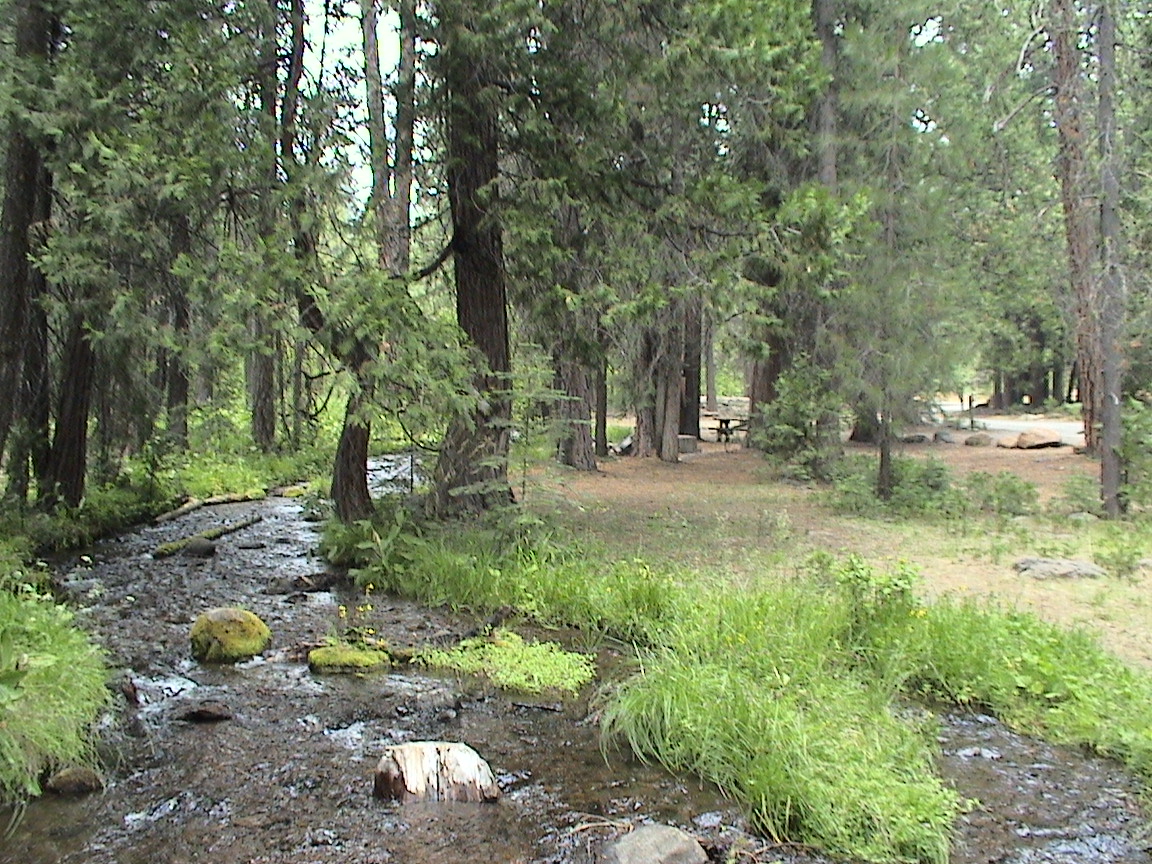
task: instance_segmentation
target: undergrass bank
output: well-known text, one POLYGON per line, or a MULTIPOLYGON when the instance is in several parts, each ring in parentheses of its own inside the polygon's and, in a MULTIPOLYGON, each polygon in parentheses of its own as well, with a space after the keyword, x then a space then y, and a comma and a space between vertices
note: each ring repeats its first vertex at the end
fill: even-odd
POLYGON ((508 606, 544 624, 576 626, 591 636, 623 639, 637 646, 637 672, 601 693, 604 740, 627 744, 639 755, 713 782, 742 804, 754 826, 769 836, 814 845, 833 853, 867 861, 946 861, 952 824, 964 803, 933 772, 934 723, 924 711, 906 709, 910 699, 945 700, 994 712, 1019 729, 1121 758, 1147 779, 1152 778, 1152 733, 1144 713, 1152 693, 1150 681, 1105 653, 1084 633, 1062 630, 1025 615, 967 603, 921 604, 916 595, 917 574, 902 566, 880 573, 856 558, 815 557, 793 575, 763 577, 759 584, 737 591, 690 571, 657 569, 640 560, 611 561, 585 547, 510 539, 508 534, 458 526, 416 533, 398 509, 386 524, 332 528, 327 543, 329 554, 359 564, 359 582, 431 604, 487 610, 508 606))

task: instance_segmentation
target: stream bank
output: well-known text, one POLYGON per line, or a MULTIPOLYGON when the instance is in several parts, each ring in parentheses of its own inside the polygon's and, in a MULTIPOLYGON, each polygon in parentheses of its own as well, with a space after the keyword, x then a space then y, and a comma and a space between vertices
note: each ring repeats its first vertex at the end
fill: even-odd
MULTIPOLYGON (((739 849, 744 860, 816 864, 827 860, 800 848, 768 846, 747 834, 741 816, 714 790, 618 753, 603 753, 587 696, 562 703, 499 692, 483 683, 405 669, 373 676, 314 676, 307 670, 306 653, 341 627, 338 609, 364 600, 316 558, 317 531, 298 499, 275 498, 204 508, 167 525, 146 526, 100 545, 60 566, 56 583, 78 610, 78 622, 105 646, 118 676, 115 708, 101 730, 107 789, 81 798, 48 796, 30 805, 15 833, 0 848, 0 862, 120 864, 200 861, 444 864, 461 860, 592 864, 605 840, 645 820, 675 824, 697 835, 717 862, 739 849), (491 762, 505 794, 497 805, 397 805, 372 798, 372 773, 384 746, 428 738, 465 741, 491 762), (189 658, 188 631, 195 616, 209 607, 234 605, 251 609, 271 626, 275 643, 263 656, 234 667, 201 666, 189 658), (155 546, 189 534, 258 517, 261 521, 220 539, 214 557, 152 558, 155 546)), ((954 863, 1101 864, 1144 862, 1138 784, 1113 763, 1015 735, 989 717, 946 714, 941 730, 941 771, 964 795, 979 801, 957 827, 954 863)), ((390 644, 401 647, 460 638, 477 626, 471 617, 384 597, 372 599, 371 624, 390 644)), ((617 660, 602 648, 603 664, 617 660)))

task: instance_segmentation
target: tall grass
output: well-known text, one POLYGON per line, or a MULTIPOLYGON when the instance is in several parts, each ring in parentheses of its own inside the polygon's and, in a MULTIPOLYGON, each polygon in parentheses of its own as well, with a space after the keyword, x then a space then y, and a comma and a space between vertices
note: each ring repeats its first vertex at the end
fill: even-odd
POLYGON ((93 757, 89 732, 92 723, 108 699, 103 661, 86 636, 72 626, 71 613, 39 594, 0 592, 0 801, 14 801, 39 794, 42 773, 56 766, 90 762, 93 757))
POLYGON ((1028 615, 965 603, 923 604, 916 595, 917 574, 905 565, 879 572, 859 559, 816 556, 793 577, 765 576, 760 585, 738 591, 690 572, 658 570, 639 560, 610 561, 591 547, 511 539, 497 531, 474 529, 383 530, 365 523, 342 539, 363 554, 358 581, 430 602, 484 609, 509 606, 544 623, 567 624, 636 644, 637 671, 601 692, 604 742, 622 742, 642 757, 712 781, 742 804, 754 825, 770 836, 809 844, 862 861, 946 861, 951 827, 962 802, 933 772, 934 731, 925 711, 908 709, 913 699, 981 707, 1021 729, 1118 756, 1152 780, 1152 727, 1144 709, 1152 696, 1152 682, 1103 652, 1088 635, 1047 625, 1028 615))

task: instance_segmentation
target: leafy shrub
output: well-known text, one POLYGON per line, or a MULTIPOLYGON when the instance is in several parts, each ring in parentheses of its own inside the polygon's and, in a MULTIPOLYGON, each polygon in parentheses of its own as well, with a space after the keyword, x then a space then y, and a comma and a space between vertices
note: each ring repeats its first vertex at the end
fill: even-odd
POLYGON ((1008 471, 1002 471, 994 475, 984 472, 973 472, 965 479, 964 486, 970 501, 978 510, 1007 516, 1027 515, 1036 511, 1039 500, 1038 491, 1035 485, 1008 471))
POLYGON ((978 706, 996 714, 1017 729, 1060 742, 1085 745, 1121 760, 1148 779, 1152 779, 1152 731, 1146 707, 1152 702, 1152 676, 1132 669, 1105 651, 1093 636, 1084 630, 1059 628, 1030 614, 987 607, 971 602, 940 601, 928 607, 915 661, 916 675, 914 686, 920 692, 958 704, 978 706))
POLYGON ((1121 525, 1110 523, 1101 527, 1101 532, 1094 541, 1092 556, 1094 561, 1113 575, 1123 578, 1130 578, 1136 573, 1144 556, 1145 544, 1139 531, 1135 531, 1131 525, 1121 525))
POLYGON ((0 801, 18 800, 39 794, 41 774, 56 766, 90 762, 94 758, 88 729, 107 700, 104 665, 98 652, 72 624, 71 614, 45 597, 28 591, 17 593, 0 592, 0 801))
POLYGON ((1098 515, 1102 513, 1100 486, 1098 479, 1084 475, 1078 474, 1067 478, 1062 485, 1061 494, 1049 502, 1049 510, 1060 516, 1076 513, 1089 513, 1098 515))
POLYGON ((808 362, 802 361, 780 376, 777 383, 777 396, 766 409, 761 422, 753 424, 750 439, 751 445, 786 464, 792 477, 803 480, 829 480, 840 455, 838 431, 834 424, 830 427, 830 418, 838 422, 840 406, 839 400, 830 384, 830 373, 808 362))
POLYGON ((876 495, 876 462, 874 457, 860 456, 845 460, 834 479, 831 500, 832 505, 837 511, 859 514, 882 514, 903 516, 956 515, 968 509, 963 494, 953 483, 947 466, 939 460, 930 458, 922 460, 896 456, 892 458, 893 487, 890 499, 885 502, 876 495))

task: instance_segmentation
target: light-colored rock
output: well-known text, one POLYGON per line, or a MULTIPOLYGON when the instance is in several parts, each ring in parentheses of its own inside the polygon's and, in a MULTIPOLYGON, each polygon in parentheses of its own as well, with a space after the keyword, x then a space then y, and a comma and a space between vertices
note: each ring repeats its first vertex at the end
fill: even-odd
POLYGON ((604 864, 705 864, 709 858, 696 839, 682 830, 667 825, 643 825, 621 838, 605 849, 604 864))
POLYGON ((1017 561, 1014 565, 1014 569, 1020 573, 1037 579, 1066 578, 1070 579, 1079 578, 1101 578, 1107 575, 1106 571, 1097 565, 1087 561, 1071 559, 1027 558, 1017 561))
POLYGON ((1007 449, 1016 449, 1018 445, 1019 435, 1012 435, 1002 438, 998 438, 995 443, 998 448, 1007 449))
POLYGON ((1020 449, 1036 449, 1061 446, 1063 442, 1060 434, 1048 429, 1038 428, 1023 432, 1019 435, 1016 446, 1020 449))
POLYGON ((967 436, 963 443, 968 446, 981 447, 985 447, 992 446, 995 440, 991 435, 985 432, 980 432, 967 436))
POLYGON ((935 431, 934 435, 934 441, 938 443, 951 444, 955 443, 955 436, 948 430, 943 429, 935 431))
POLYGON ((500 791, 490 766, 468 745, 456 742, 427 741, 406 743, 387 748, 377 767, 374 780, 374 793, 377 797, 398 800, 402 803, 421 801, 490 802, 499 799, 500 791))
POLYGON ((239 608, 223 607, 209 610, 201 614, 193 624, 190 634, 193 657, 201 662, 230 663, 251 658, 265 650, 271 642, 271 632, 265 623, 252 612, 239 608))

